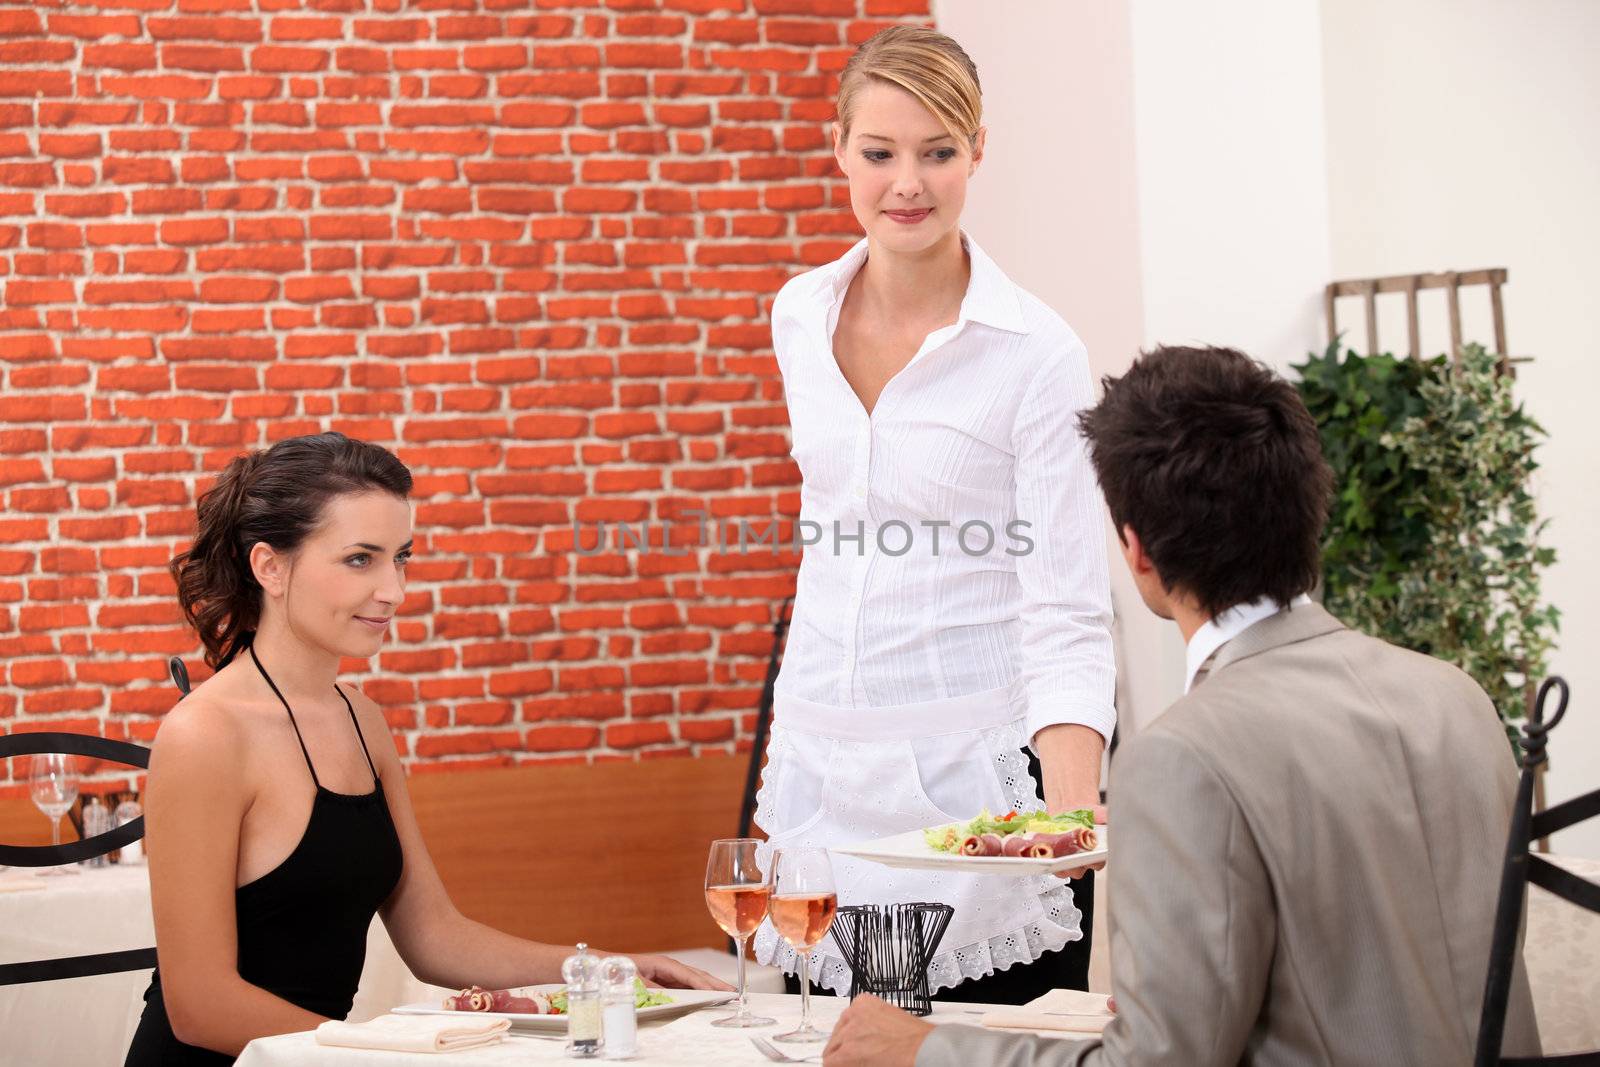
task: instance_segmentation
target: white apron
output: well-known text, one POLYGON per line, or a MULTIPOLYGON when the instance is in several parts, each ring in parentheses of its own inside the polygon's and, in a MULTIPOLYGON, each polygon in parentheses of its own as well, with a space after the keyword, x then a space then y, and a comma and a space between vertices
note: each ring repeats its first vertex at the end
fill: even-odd
MULTIPOLYGON (((840 846, 972 818, 984 807, 997 814, 1041 808, 1038 787, 1028 769, 1021 686, 1017 685, 956 698, 890 707, 838 708, 776 693, 773 726, 755 820, 770 839, 760 849, 760 863, 768 871, 774 847, 840 846)), ((954 915, 929 968, 931 992, 1036 959, 1081 937, 1080 916, 1067 883, 1050 876, 1010 877, 897 869, 836 854, 831 856, 840 905, 936 902, 953 905, 954 915)), ((850 970, 830 934, 811 952, 812 980, 842 995, 850 991, 850 970)), ((755 935, 756 959, 798 974, 798 956, 765 921, 755 935)))

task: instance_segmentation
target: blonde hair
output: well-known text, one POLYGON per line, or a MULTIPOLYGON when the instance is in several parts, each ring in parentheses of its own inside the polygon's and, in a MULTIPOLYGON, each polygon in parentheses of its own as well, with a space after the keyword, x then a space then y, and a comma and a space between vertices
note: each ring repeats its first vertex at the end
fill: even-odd
POLYGON ((981 91, 977 69, 970 57, 953 38, 926 27, 900 24, 880 31, 859 46, 841 73, 836 109, 843 136, 847 138, 859 93, 873 81, 891 84, 909 93, 925 106, 957 140, 963 140, 974 148, 982 117, 981 91))

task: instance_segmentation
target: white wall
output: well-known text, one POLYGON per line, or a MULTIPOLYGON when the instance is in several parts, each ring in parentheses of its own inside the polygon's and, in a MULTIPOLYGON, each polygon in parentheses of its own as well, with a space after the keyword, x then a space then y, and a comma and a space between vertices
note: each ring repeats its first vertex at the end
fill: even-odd
MULTIPOLYGON (((969 193, 963 224, 1016 282, 1062 314, 1086 343, 1095 377, 1124 372, 1144 341, 1133 105, 1133 64, 1130 17, 1123 4, 1064 4, 1054 0, 1010 0, 1001 19, 981 0, 941 0, 936 9, 938 26, 961 42, 978 66, 984 91, 986 155, 969 193)), ((1169 690, 1144 663, 1151 656, 1166 655, 1170 626, 1145 610, 1120 559, 1112 555, 1111 571, 1120 647, 1125 657, 1119 676, 1119 703, 1126 721, 1146 722, 1170 702, 1169 690)))
MULTIPOLYGON (((1595 293, 1600 292, 1600 122, 1595 121, 1600 82, 1594 44, 1600 40, 1600 5, 1588 0, 1545 0, 1516 4, 1487 0, 1336 0, 1322 9, 1333 267, 1338 278, 1500 265, 1511 272, 1504 294, 1509 349, 1535 360, 1518 368, 1519 396, 1549 432, 1537 495, 1560 561, 1546 574, 1545 592, 1564 614, 1559 647, 1551 666, 1571 683, 1575 699, 1553 740, 1547 793, 1551 803, 1600 787, 1600 565, 1595 531, 1600 522, 1600 463, 1594 411, 1600 392, 1600 355, 1593 335, 1595 293)), ((1464 336, 1492 344, 1486 296, 1464 290, 1464 336)), ((1449 345, 1441 296, 1422 306, 1424 353, 1437 353, 1449 345)), ((1592 823, 1556 835, 1552 848, 1600 858, 1600 826, 1592 823)), ((1404 352, 1407 334, 1397 302, 1379 317, 1383 344, 1404 352)), ((1362 346, 1366 329, 1359 303, 1341 302, 1341 326, 1362 346)))
MULTIPOLYGON (((1203 343, 1233 346, 1282 370, 1319 345, 1319 294, 1330 272, 1318 12, 1314 0, 1236 0, 1225 5, 1184 3, 1179 0, 1133 0, 1131 6, 1144 347, 1165 343, 1203 343)), ((1138 709, 1138 722, 1145 723, 1182 693, 1184 649, 1174 627, 1163 627, 1156 647, 1128 653, 1141 692, 1153 696, 1138 709)))

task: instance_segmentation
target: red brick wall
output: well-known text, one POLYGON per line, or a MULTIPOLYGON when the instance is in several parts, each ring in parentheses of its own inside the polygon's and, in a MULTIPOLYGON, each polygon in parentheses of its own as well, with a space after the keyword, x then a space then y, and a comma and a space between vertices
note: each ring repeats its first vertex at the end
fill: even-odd
POLYGON ((788 276, 836 256, 858 232, 824 138, 837 72, 853 45, 890 19, 927 19, 927 0, 109 0, 40 2, 0 9, 0 731, 60 729, 149 740, 175 696, 163 660, 178 652, 200 676, 196 641, 183 629, 164 566, 192 530, 193 501, 238 450, 329 428, 389 445, 414 469, 419 543, 402 625, 376 662, 350 664, 351 676, 385 706, 413 768, 686 754, 736 745, 758 700, 775 604, 792 589, 793 554, 571 553, 572 522, 667 520, 694 506, 724 517, 793 515, 798 499, 765 313, 788 276))

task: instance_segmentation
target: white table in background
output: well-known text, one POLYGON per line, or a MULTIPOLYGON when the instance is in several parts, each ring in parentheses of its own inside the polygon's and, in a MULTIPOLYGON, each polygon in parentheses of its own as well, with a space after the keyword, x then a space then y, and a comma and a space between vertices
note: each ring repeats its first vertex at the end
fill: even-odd
MULTIPOLYGON (((47 877, 13 868, 0 873, 0 965, 149 947, 155 945, 147 866, 114 866, 81 869, 78 876, 47 877)), ((152 975, 148 969, 91 977, 0 987, 0 1067, 80 1067, 121 1064, 144 1007, 143 996, 152 975)), ((400 959, 381 921, 375 919, 369 934, 367 958, 351 1019, 358 1022, 412 999, 420 986, 400 959)))
MULTIPOLYGON (((750 1042, 751 1035, 768 1037, 792 1028, 799 1022, 800 996, 779 994, 751 994, 751 1010, 778 1020, 776 1025, 748 1030, 713 1029, 709 1021, 727 1013, 725 1008, 708 1008, 667 1022, 640 1026, 640 1056, 628 1062, 655 1067, 758 1067, 771 1064, 750 1042)), ((498 1044, 464 1052, 448 1054, 399 1053, 331 1047, 317 1044, 312 1032, 259 1039, 248 1044, 235 1067, 420 1067, 494 1067, 500 1065, 567 1062, 562 1041, 509 1037, 498 1044)), ((936 1002, 932 1021, 939 1023, 964 1022, 975 1025, 984 1006, 936 1002)), ((819 1028, 830 1028, 848 1002, 844 997, 813 997, 813 1016, 819 1028)), ((778 1046, 794 1054, 819 1054, 821 1046, 778 1046)))
MULTIPOLYGON (((149 947, 155 944, 146 865, 114 866, 81 869, 78 876, 46 877, 19 869, 0 870, 0 965, 149 947)), ((143 997, 152 973, 144 970, 0 988, 0 1067, 78 1067, 121 1064, 144 1007, 143 997)), ((401 960, 380 918, 370 928, 362 978, 349 1018, 356 1023, 385 1013, 394 1006, 441 996, 445 992, 419 982, 401 960)), ((730 955, 706 948, 670 954, 732 982, 736 960, 730 955)), ((782 989, 782 976, 774 969, 751 965, 750 989, 782 989)))

